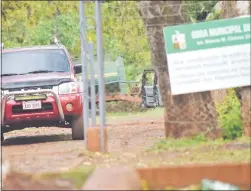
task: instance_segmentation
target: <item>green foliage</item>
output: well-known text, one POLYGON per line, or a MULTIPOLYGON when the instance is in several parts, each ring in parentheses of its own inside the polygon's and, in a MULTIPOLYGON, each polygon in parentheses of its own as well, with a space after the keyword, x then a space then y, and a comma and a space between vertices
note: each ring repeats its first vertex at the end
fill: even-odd
MULTIPOLYGON (((80 57, 80 40, 79 7, 79 3, 76 1, 41 1, 37 2, 27 1, 2 1, 2 40, 5 44, 5 48, 12 47, 17 47, 29 45, 37 45, 50 44, 51 40, 55 34, 63 45, 64 44, 69 50, 73 57, 80 57)), ((111 1, 108 3, 102 3, 102 10, 103 34, 104 49, 105 55, 115 60, 119 55, 124 59, 124 63, 126 67, 127 75, 127 80, 133 80, 136 76, 142 72, 143 68, 150 66, 150 53, 144 24, 138 13, 137 2, 133 1, 123 2, 125 1, 111 1)), ((95 15, 95 7, 93 2, 86 2, 85 7, 87 30, 87 40, 96 44, 95 15)), ((95 48, 93 52, 97 52, 95 48)))
POLYGON ((207 15, 206 20, 207 21, 215 20, 220 19, 220 17, 223 12, 223 8, 221 6, 221 2, 218 2, 213 8, 212 12, 207 15))
POLYGON ((52 23, 43 21, 40 21, 35 29, 30 29, 30 40, 29 44, 34 45, 39 45, 50 44, 50 42, 53 37, 53 28, 52 23))
POLYGON ((238 137, 242 136, 243 132, 243 127, 240 110, 240 103, 237 97, 236 96, 234 89, 230 89, 228 90, 228 94, 225 98, 223 102, 216 105, 216 108, 219 114, 219 121, 220 125, 223 129, 223 138, 226 139, 234 139, 238 137))
POLYGON ((184 5, 185 12, 187 13, 189 18, 192 23, 194 23, 206 20, 207 15, 211 13, 213 10, 213 8, 218 1, 214 0, 204 1, 198 1, 194 0, 196 1, 183 1, 184 5))

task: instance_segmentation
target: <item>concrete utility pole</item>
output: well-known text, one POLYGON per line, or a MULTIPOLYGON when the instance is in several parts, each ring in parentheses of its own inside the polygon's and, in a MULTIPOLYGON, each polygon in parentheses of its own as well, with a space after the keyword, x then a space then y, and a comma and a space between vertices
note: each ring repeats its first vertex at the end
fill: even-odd
POLYGON ((79 9, 80 25, 80 29, 81 35, 80 33, 81 41, 81 57, 82 71, 83 89, 83 97, 84 101, 83 106, 83 119, 84 137, 85 147, 87 144, 87 129, 89 125, 89 103, 88 84, 88 65, 87 54, 86 49, 87 51, 86 32, 86 23, 84 5, 84 1, 79 1, 79 9))
POLYGON ((105 87, 104 82, 104 67, 103 48, 102 28, 101 11, 101 1, 95 1, 95 6, 96 22, 96 26, 97 46, 97 56, 98 64, 99 82, 99 86, 98 84, 99 90, 99 102, 100 122, 100 140, 101 150, 103 153, 105 149, 104 146, 104 138, 105 118, 105 96, 104 91, 105 87))

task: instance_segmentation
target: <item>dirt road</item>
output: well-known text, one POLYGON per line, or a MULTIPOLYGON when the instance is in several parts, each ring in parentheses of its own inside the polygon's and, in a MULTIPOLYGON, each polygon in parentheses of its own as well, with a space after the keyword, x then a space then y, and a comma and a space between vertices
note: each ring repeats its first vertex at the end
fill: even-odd
MULTIPOLYGON (((52 128, 44 127, 38 128, 27 128, 27 129, 9 132, 5 134, 5 141, 3 144, 2 150, 3 160, 7 160, 15 170, 26 172, 49 172, 67 169, 83 163, 83 157, 79 157, 84 151, 84 141, 75 141, 71 140, 71 129, 65 128, 60 128, 54 127, 52 128)), ((124 119, 116 119, 108 120, 108 131, 109 141, 108 145, 110 153, 120 153, 129 152, 132 154, 142 151, 149 147, 156 141, 164 137, 163 118, 159 117, 143 118, 136 118, 124 119)))

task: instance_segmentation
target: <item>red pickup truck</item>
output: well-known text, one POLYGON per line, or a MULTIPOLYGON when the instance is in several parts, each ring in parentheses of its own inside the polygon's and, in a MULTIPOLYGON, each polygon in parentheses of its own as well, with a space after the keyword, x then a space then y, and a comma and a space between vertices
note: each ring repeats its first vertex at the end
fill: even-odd
POLYGON ((52 126, 70 126, 72 130, 72 140, 80 140, 84 139, 83 122, 82 113, 83 103, 82 94, 83 90, 82 83, 77 80, 76 74, 81 73, 81 65, 73 65, 70 55, 66 48, 63 45, 57 44, 55 45, 26 47, 9 49, 2 50, 1 87, 1 140, 4 141, 4 133, 8 128, 13 129, 17 129, 29 127, 52 126))

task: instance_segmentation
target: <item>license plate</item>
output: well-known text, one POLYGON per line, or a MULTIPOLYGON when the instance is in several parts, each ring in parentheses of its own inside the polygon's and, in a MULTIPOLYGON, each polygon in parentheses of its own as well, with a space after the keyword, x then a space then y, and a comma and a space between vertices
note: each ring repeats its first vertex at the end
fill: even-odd
POLYGON ((28 110, 37 109, 41 109, 42 108, 41 101, 39 100, 37 101, 27 101, 23 102, 23 110, 28 110))

